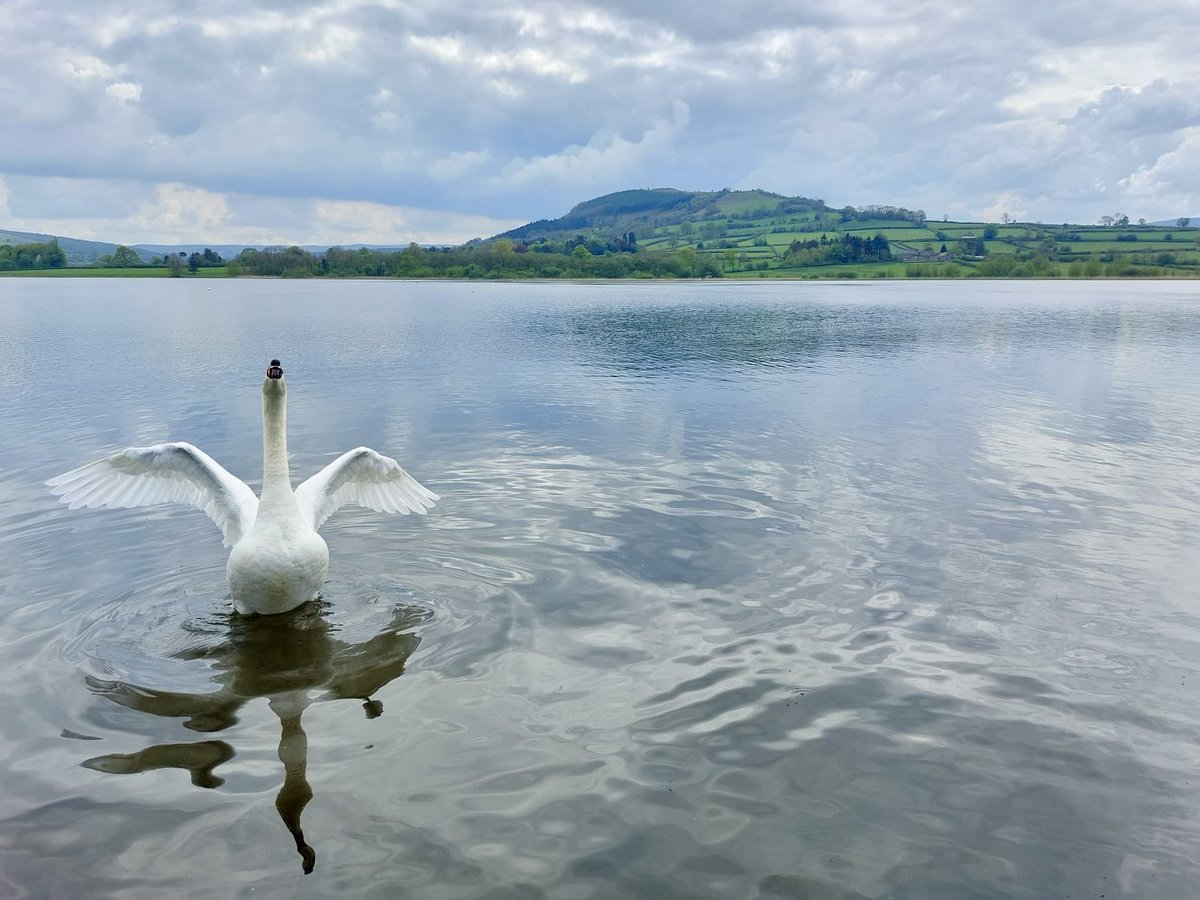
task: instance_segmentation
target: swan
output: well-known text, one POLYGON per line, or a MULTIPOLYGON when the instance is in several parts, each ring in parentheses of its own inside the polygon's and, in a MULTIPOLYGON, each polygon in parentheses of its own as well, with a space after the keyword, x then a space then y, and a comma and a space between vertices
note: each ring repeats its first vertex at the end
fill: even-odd
POLYGON ((440 497, 417 482, 394 460, 364 446, 347 452, 292 490, 286 440, 286 383, 280 361, 272 359, 262 385, 263 421, 263 479, 261 497, 197 447, 184 442, 161 443, 146 447, 131 447, 48 480, 45 485, 72 509, 87 507, 133 508, 172 501, 202 509, 222 531, 225 546, 232 548, 226 568, 234 609, 241 614, 275 614, 287 612, 315 598, 328 570, 328 546, 316 530, 341 506, 353 503, 381 512, 424 514, 440 497))

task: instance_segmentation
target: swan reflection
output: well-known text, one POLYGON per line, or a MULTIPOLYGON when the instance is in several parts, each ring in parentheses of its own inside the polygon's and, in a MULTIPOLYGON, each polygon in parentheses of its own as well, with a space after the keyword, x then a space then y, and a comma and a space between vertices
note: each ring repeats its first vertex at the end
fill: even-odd
MULTIPOLYGON (((348 699, 361 700, 367 718, 381 716, 384 707, 372 695, 403 673, 405 664, 421 639, 412 631, 429 617, 426 609, 399 607, 384 630, 363 643, 351 644, 336 638, 336 628, 324 616, 320 600, 291 613, 265 617, 230 616, 227 637, 218 645, 177 654, 180 659, 210 661, 216 690, 203 693, 174 692, 87 676, 86 683, 93 692, 126 707, 162 717, 183 718, 185 727, 198 732, 219 732, 236 723, 239 710, 249 701, 264 697, 282 725, 277 754, 284 768, 284 781, 275 801, 278 813, 294 839, 306 874, 314 870, 316 853, 305 840, 299 818, 313 795, 307 779, 307 736, 301 724, 302 713, 314 702, 348 699)), ((135 753, 98 756, 81 763, 87 768, 114 774, 131 774, 164 768, 187 769, 195 786, 214 789, 224 782, 213 770, 236 755, 233 747, 222 739, 154 745, 135 753)))

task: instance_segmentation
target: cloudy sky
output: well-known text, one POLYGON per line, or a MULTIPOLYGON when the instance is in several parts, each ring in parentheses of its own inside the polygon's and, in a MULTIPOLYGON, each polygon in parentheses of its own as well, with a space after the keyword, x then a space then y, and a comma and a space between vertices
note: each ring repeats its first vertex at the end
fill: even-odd
POLYGON ((606 3, 353 0, 298 2, 259 0, 0 0, 0 227, 122 242, 456 242, 565 212, 582 199, 630 187, 753 188, 820 198, 833 205, 880 203, 922 208, 931 216, 1085 222, 1120 212, 1150 220, 1200 213, 1200 1, 1018 0, 1000 4, 875 0, 867 4, 750 0, 707 7, 692 0, 610 0, 606 3))

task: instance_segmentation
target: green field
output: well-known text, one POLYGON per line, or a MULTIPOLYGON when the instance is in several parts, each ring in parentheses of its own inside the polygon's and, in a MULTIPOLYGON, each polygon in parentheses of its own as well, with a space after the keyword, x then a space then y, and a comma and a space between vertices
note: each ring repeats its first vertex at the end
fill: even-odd
POLYGON ((1026 277, 1200 277, 1200 228, 1135 225, 1053 225, 1018 222, 929 221, 921 212, 887 207, 832 209, 817 200, 782 197, 759 191, 737 191, 702 194, 658 190, 651 192, 623 192, 581 204, 560 220, 532 223, 505 236, 530 242, 587 241, 590 247, 617 234, 635 233, 638 251, 677 253, 688 248, 718 268, 724 277, 746 278, 1026 277), (881 235, 888 240, 891 260, 823 264, 820 253, 800 252, 807 241, 825 247, 852 237, 866 239, 881 235))

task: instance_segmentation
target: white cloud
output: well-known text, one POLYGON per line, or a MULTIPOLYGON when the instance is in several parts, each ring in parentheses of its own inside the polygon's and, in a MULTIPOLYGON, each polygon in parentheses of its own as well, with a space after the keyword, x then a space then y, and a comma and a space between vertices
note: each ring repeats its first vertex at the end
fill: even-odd
POLYGON ((225 197, 220 194, 178 183, 169 183, 156 186, 154 199, 143 206, 133 215, 132 222, 140 231, 145 232, 151 229, 162 229, 169 235, 168 242, 183 242, 189 239, 187 235, 201 235, 201 240, 216 240, 228 224, 232 214, 225 197))
POLYGON ((359 35, 351 29, 340 25, 330 24, 322 27, 318 33, 311 35, 301 54, 304 59, 311 63, 322 65, 347 61, 359 42, 359 35))
POLYGON ((110 96, 122 102, 131 104, 139 102, 141 98, 141 85, 135 82, 122 81, 124 82, 116 82, 107 86, 104 91, 110 96))
MULTIPOLYGON (((284 8, 256 0, 214 0, 201 6, 177 3, 167 15, 151 0, 99 0, 85 7, 59 0, 4 7, 4 51, 0 61, 0 173, 10 175, 13 213, 32 219, 59 217, 27 208, 39 194, 59 206, 54 190, 29 191, 16 179, 48 176, 113 187, 135 182, 148 197, 162 184, 184 184, 229 202, 229 219, 193 218, 160 203, 164 232, 183 227, 250 228, 242 216, 268 206, 229 198, 299 202, 312 215, 316 199, 511 221, 557 215, 599 192, 651 184, 703 189, 732 185, 816 196, 833 203, 893 203, 939 211, 992 210, 1021 198, 1031 218, 1088 221, 1116 209, 1153 219, 1200 210, 1200 184, 1189 161, 1200 122, 1200 59, 1192 48, 1186 3, 1144 0, 1135 16, 1114 0, 1079 6, 1019 0, 1000 9, 963 5, 935 9, 898 0, 877 0, 868 18, 849 8, 757 0, 704 10, 680 0, 551 3, 546 0, 488 7, 447 0, 433 12, 405 0, 301 0, 284 8)), ((128 210, 113 210, 112 221, 129 221, 128 210)))
POLYGON ((971 217, 984 221, 993 222, 1001 222, 1006 215, 1016 220, 1025 220, 1028 214, 1028 202, 1019 193, 1009 191, 1002 193, 995 197, 989 205, 971 211, 971 217))
POLYGON ((1176 213, 1190 215, 1200 210, 1196 195, 1196 187, 1200 182, 1200 128, 1191 128, 1184 134, 1180 143, 1175 149, 1162 155, 1151 164, 1142 166, 1135 172, 1121 182, 1122 191, 1132 198, 1137 198, 1146 206, 1157 206, 1162 216, 1172 216, 1176 213))
POLYGON ((456 37, 448 35, 435 36, 419 35, 410 35, 408 39, 412 48, 428 55, 434 59, 444 63, 456 64, 465 59, 466 55, 463 41, 456 37))
POLYGON ((135 183, 125 182, 119 191, 131 201, 122 205, 107 184, 68 179, 17 179, 19 195, 0 177, 0 228, 123 243, 188 243, 305 244, 328 246, 364 243, 404 246, 411 242, 457 244, 522 225, 524 220, 451 213, 361 201, 344 201, 322 198, 276 199, 212 192, 179 183, 162 183, 144 191, 135 183), (15 206, 53 209, 55 216, 17 216, 15 206), (123 215, 96 214, 106 208, 117 212, 125 205, 123 215))
POLYGON ((490 155, 485 151, 464 151, 451 153, 443 159, 437 160, 429 165, 428 171, 431 176, 440 181, 450 181, 463 177, 469 173, 478 171, 490 160, 490 155))
POLYGON ((336 244, 368 243, 373 244, 406 245, 411 242, 458 244, 477 237, 485 237, 524 223, 517 220, 505 221, 479 216, 450 215, 428 210, 398 208, 370 202, 319 200, 314 203, 316 233, 337 236, 336 244))
POLYGON ((640 162, 648 155, 670 153, 674 139, 687 127, 691 115, 687 104, 677 100, 672 105, 672 117, 659 119, 645 131, 636 142, 614 135, 597 135, 586 145, 572 145, 557 153, 532 159, 515 159, 504 168, 500 177, 507 186, 532 189, 541 184, 557 184, 566 183, 591 186, 607 184, 614 189, 618 179, 627 179, 636 174, 640 162))

